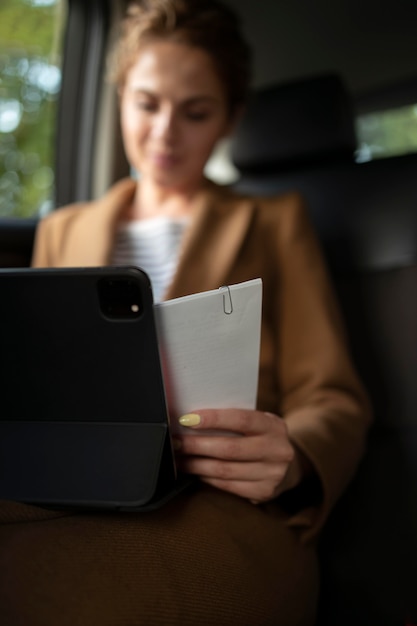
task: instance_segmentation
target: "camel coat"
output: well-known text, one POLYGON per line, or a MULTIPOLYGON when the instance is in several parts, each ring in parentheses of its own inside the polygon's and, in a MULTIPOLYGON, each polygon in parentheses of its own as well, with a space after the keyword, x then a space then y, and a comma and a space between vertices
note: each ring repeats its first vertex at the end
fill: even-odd
MULTIPOLYGON (((318 245, 298 194, 288 194, 271 200, 237 196, 227 189, 208 183, 196 203, 193 218, 182 245, 178 268, 164 298, 171 298, 259 277, 263 280, 263 309, 258 408, 284 416, 292 442, 306 455, 316 472, 310 485, 258 508, 237 497, 203 486, 182 495, 153 514, 107 515, 65 514, 12 503, 0 504, 0 543, 0 571, 8 571, 6 595, 0 590, 0 616, 7 616, 11 625, 104 624, 254 624, 313 624, 318 585, 315 540, 332 507, 353 474, 363 453, 370 416, 367 398, 351 364, 341 320, 318 245), (26 608, 17 602, 19 595, 29 598, 26 608)), ((60 209, 39 224, 32 265, 39 267, 101 266, 110 263, 114 234, 120 217, 133 198, 137 183, 129 178, 119 182, 100 200, 60 209)))

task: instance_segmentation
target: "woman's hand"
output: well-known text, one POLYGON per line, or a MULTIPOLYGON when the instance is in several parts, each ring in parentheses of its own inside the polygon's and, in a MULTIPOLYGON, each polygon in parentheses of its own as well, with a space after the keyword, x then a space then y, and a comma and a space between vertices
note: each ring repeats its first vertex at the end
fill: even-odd
POLYGON ((204 482, 221 489, 246 498, 257 504, 273 499, 283 492, 296 486, 304 476, 308 467, 306 459, 294 447, 290 442, 285 421, 272 413, 235 409, 207 409, 180 418, 180 424, 195 431, 189 435, 183 432, 175 437, 179 468, 185 472, 197 475, 204 482), (216 432, 198 435, 198 431, 208 429, 216 432), (230 437, 230 430, 237 435, 230 437))

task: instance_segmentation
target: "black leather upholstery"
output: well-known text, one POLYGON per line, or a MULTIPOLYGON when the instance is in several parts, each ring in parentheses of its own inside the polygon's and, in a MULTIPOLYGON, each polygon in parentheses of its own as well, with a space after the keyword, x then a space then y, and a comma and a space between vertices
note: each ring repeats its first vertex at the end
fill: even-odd
POLYGON ((248 117, 237 131, 231 152, 242 175, 237 187, 246 193, 271 195, 290 189, 301 191, 306 198, 312 221, 322 242, 342 307, 356 365, 370 393, 375 413, 375 422, 370 434, 367 452, 356 477, 336 507, 324 531, 320 547, 322 570, 322 588, 317 626, 404 626, 417 623, 417 387, 415 380, 417 369, 417 154, 365 163, 355 163, 344 139, 350 137, 354 120, 346 121, 345 112, 352 108, 346 101, 349 97, 338 81, 326 79, 328 90, 321 90, 321 80, 283 86, 283 104, 280 85, 268 90, 268 106, 264 107, 265 91, 254 95, 248 117), (330 126, 311 113, 308 103, 314 101, 318 109, 321 97, 324 112, 340 123, 334 126, 335 138, 329 138, 330 126), (334 98, 328 95, 332 84, 335 90, 334 98), (297 101, 302 93, 303 103, 297 101), (332 107, 341 109, 330 113, 332 107))
POLYGON ((291 168, 314 164, 319 154, 322 160, 343 160, 352 161, 356 145, 352 108, 352 104, 343 83, 338 76, 330 75, 301 81, 293 82, 284 85, 267 87, 255 93, 250 99, 232 146, 232 159, 240 172, 247 174, 253 172, 277 171, 277 168, 291 168))
POLYGON ((235 186, 243 192, 270 195, 296 189, 306 197, 311 218, 321 238, 333 269, 351 268, 389 268, 417 262, 417 154, 403 156, 364 163, 329 163, 318 160, 317 164, 308 168, 277 170, 273 173, 244 174, 235 186))

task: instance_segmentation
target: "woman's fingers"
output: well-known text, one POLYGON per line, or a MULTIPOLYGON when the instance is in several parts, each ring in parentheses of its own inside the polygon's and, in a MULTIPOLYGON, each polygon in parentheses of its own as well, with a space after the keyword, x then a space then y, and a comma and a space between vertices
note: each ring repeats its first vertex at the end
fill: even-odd
POLYGON ((193 432, 190 434, 182 434, 175 439, 179 466, 183 471, 199 476, 202 481, 213 486, 246 498, 255 503, 265 502, 277 496, 283 490, 295 485, 299 478, 298 473, 294 473, 296 452, 288 437, 285 421, 273 414, 264 412, 233 409, 210 410, 187 415, 180 422, 185 427, 181 433, 193 432), (236 436, 230 436, 230 432, 234 432, 236 436))
POLYGON ((279 495, 279 488, 271 482, 272 483, 260 482, 253 482, 231 481, 202 477, 201 480, 205 483, 222 490, 247 499, 253 504, 256 505, 267 502, 271 500, 279 495))
POLYGON ((287 435, 287 429, 284 421, 275 415, 256 411, 249 411, 229 409, 225 410, 206 410, 199 413, 200 422, 195 425, 196 417, 190 417, 194 425, 189 427, 193 431, 192 435, 187 436, 187 429, 183 429, 184 434, 176 439, 176 446, 184 455, 210 457, 232 461, 267 461, 272 462, 291 461, 293 450, 287 435), (234 432, 236 436, 230 436, 230 431, 234 432), (202 429, 205 434, 198 435, 202 429))
POLYGON ((180 466, 183 471, 198 475, 205 478, 218 479, 224 481, 239 481, 254 482, 264 480, 271 480, 277 482, 281 481, 286 471, 287 463, 266 464, 258 462, 233 462, 210 458, 192 457, 184 457, 180 462, 180 466))
POLYGON ((230 437, 215 435, 216 436, 204 435, 194 435, 192 436, 184 436, 175 441, 179 443, 176 447, 181 453, 190 457, 208 457, 230 461, 250 462, 257 461, 264 453, 262 441, 258 441, 256 437, 247 438, 238 436, 230 437))
POLYGON ((188 427, 194 430, 209 430, 234 432, 243 435, 250 435, 263 433, 282 419, 271 413, 252 410, 232 409, 204 409, 195 413, 191 413, 183 416, 178 420, 182 426, 188 427))
POLYGON ((206 409, 185 416, 179 421, 184 427, 181 434, 174 440, 177 444, 179 467, 185 472, 197 475, 205 483, 243 497, 255 503, 265 502, 277 496, 283 491, 296 485, 302 477, 301 465, 299 461, 300 454, 289 441, 286 423, 276 415, 259 411, 250 411, 239 409, 206 409), (231 432, 238 436, 230 437, 231 432))
POLYGON ((252 436, 243 436, 229 437, 202 435, 184 436, 176 440, 178 444, 176 447, 182 455, 186 455, 192 457, 206 457, 228 461, 232 461, 245 462, 249 463, 259 461, 263 463, 267 462, 274 463, 282 461, 291 462, 293 451, 292 447, 287 438, 275 434, 275 437, 258 435, 252 436))

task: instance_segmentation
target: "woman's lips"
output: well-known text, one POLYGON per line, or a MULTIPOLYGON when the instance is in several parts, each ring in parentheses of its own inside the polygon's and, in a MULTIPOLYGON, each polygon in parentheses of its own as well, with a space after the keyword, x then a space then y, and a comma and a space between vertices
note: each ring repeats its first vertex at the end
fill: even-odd
POLYGON ((179 157, 175 155, 171 154, 161 153, 152 153, 151 158, 152 162, 157 166, 163 169, 169 169, 175 166, 179 161, 179 157))

